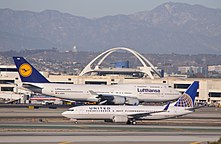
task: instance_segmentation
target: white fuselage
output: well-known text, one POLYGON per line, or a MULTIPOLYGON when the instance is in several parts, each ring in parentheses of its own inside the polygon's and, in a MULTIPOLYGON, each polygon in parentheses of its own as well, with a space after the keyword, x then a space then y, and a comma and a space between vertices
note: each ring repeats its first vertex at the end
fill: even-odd
POLYGON ((89 106, 78 106, 70 108, 69 110, 62 113, 62 115, 66 117, 71 119, 82 120, 113 120, 113 118, 117 116, 122 117, 127 117, 128 119, 133 118, 131 115, 138 114, 150 113, 150 114, 143 117, 140 117, 137 119, 142 120, 155 120, 166 119, 175 117, 185 115, 192 112, 192 111, 187 110, 183 107, 180 107, 170 106, 168 110, 164 111, 163 110, 165 106, 129 106, 125 105, 121 106, 105 105, 107 106, 102 105, 100 106, 96 105, 94 105, 89 106), (160 111, 162 112, 157 112, 160 111))
POLYGON ((178 99, 181 95, 178 91, 172 88, 165 84, 129 84, 107 85, 81 85, 67 84, 45 83, 31 83, 31 84, 42 88, 42 93, 44 94, 53 96, 61 98, 73 100, 86 101, 97 102, 98 100, 97 95, 94 95, 89 92, 92 91, 98 94, 105 95, 114 95, 127 97, 136 98, 140 101, 151 102, 158 102, 167 101, 171 100, 178 99))

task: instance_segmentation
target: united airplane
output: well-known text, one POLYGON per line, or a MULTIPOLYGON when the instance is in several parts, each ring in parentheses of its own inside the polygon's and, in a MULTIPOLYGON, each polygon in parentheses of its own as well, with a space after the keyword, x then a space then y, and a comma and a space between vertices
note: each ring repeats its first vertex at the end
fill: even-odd
POLYGON ((173 118, 180 116, 182 116, 193 112, 194 108, 195 109, 200 107, 194 107, 195 95, 196 97, 198 86, 199 88, 199 82, 196 81, 192 83, 192 84, 186 91, 176 102, 162 106, 132 106, 122 105, 118 106, 114 105, 102 105, 88 106, 90 105, 84 106, 78 106, 70 108, 69 110, 62 113, 63 116, 72 119, 76 121, 79 120, 102 120, 116 122, 124 122, 128 124, 136 124, 137 119, 138 120, 157 120, 173 118))
POLYGON ((29 63, 22 57, 13 57, 15 63, 18 70, 18 72, 23 83, 23 87, 30 89, 31 91, 60 98, 72 100, 76 101, 80 101, 97 102, 101 104, 120 104, 137 105, 141 102, 160 102, 173 100, 179 98, 181 94, 176 90, 172 88, 165 84, 129 84, 107 85, 91 85, 65 84, 61 84, 49 82, 46 78, 42 75, 29 63))

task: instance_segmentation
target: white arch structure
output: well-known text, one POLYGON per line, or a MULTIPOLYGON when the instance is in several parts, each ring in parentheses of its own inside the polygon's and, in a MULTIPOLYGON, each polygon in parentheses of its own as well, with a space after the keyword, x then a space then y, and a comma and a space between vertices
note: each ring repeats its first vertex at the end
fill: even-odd
POLYGON ((160 78, 161 76, 161 75, 150 62, 151 61, 149 61, 143 56, 134 50, 130 49, 131 48, 119 47, 115 47, 117 48, 112 48, 102 53, 95 58, 89 63, 88 64, 82 71, 80 74, 80 76, 84 75, 88 73, 93 72, 99 69, 99 67, 104 60, 112 53, 119 50, 123 50, 127 51, 131 53, 140 61, 143 66, 143 67, 140 68, 140 72, 142 72, 149 76, 152 79, 154 79, 153 73, 157 74, 160 78), (100 58, 102 59, 97 63, 97 64, 93 70, 92 67, 91 67, 94 62, 98 59, 100 58), (146 65, 148 64, 149 66, 146 65))

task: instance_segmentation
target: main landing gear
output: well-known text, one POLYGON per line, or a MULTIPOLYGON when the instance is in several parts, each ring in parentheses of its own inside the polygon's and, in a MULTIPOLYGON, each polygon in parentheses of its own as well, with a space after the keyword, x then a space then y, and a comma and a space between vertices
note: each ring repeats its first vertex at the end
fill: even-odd
POLYGON ((77 119, 70 119, 71 122, 72 120, 75 124, 79 124, 78 123, 77 119))
POLYGON ((136 125, 137 123, 135 119, 129 119, 126 124, 129 125, 136 125))

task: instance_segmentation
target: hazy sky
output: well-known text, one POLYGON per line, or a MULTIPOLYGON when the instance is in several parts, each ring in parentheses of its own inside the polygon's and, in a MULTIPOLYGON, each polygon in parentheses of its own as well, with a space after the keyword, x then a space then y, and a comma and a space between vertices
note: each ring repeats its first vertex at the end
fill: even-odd
MULTIPOLYGON (((163 3, 168 2, 168 0, 0 0, 0 8, 10 8, 14 10, 19 10, 42 11, 48 9, 53 10, 57 10, 61 12, 65 12, 78 16, 83 16, 89 18, 101 17, 103 16, 121 14, 130 14, 136 12, 148 10, 150 10, 163 3)), ((179 2, 191 4, 199 4, 207 7, 214 8, 221 8, 221 0, 169 0, 172 2, 179 2)))

